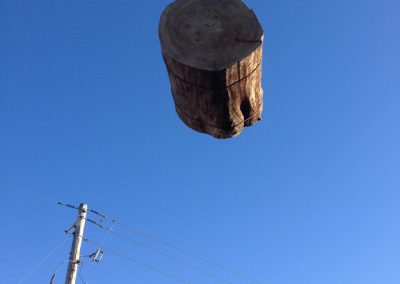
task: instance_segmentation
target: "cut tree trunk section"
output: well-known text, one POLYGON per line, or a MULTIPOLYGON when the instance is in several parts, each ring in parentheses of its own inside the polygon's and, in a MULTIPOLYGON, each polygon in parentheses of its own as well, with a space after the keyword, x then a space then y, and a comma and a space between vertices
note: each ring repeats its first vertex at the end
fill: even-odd
POLYGON ((241 133, 243 127, 252 125, 261 119, 263 104, 263 93, 261 82, 263 30, 254 13, 241 0, 178 0, 168 6, 164 11, 160 19, 159 34, 163 57, 169 74, 176 111, 183 122, 194 130, 211 135, 218 138, 228 138, 236 136, 241 133))

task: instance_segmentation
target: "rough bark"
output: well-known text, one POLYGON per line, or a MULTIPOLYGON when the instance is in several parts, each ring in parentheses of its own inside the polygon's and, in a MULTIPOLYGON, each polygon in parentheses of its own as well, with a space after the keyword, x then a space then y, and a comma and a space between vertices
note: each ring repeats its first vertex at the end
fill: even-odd
POLYGON ((159 32, 163 56, 169 74, 176 111, 183 122, 194 130, 212 135, 218 138, 228 138, 233 137, 241 133, 243 127, 252 125, 261 119, 263 91, 261 85, 261 70, 263 31, 254 13, 241 0, 178 0, 168 6, 161 16, 159 32))

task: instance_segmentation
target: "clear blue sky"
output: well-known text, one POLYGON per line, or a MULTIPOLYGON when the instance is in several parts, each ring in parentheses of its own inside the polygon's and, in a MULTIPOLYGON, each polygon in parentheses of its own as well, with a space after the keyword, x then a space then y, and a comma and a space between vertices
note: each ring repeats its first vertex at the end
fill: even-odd
MULTIPOLYGON (((177 245, 255 278, 266 284, 400 284, 400 126, 400 56, 400 2, 396 0, 318 0, 246 1, 256 12, 265 30, 263 77, 265 100, 264 120, 235 139, 221 141, 192 131, 180 121, 175 112, 166 71, 161 57, 157 31, 160 12, 171 1, 48 1, 0 0, 0 191, 2 227, 0 237, 2 283, 16 283, 65 237, 63 231, 74 222, 75 212, 38 198, 10 190, 28 190, 75 204, 83 202, 128 224, 141 228, 177 245)), ((90 283, 180 283, 108 253, 100 264, 84 267, 82 276, 90 283)), ((105 245, 195 283, 222 283, 211 278, 110 234, 105 245)), ((55 267, 68 256, 70 239, 56 252, 22 283, 47 283, 55 267)), ((249 283, 239 278, 199 262, 192 262, 235 283, 249 283)), ((87 236, 98 243, 102 241, 105 233, 88 224, 87 236)), ((192 260, 162 245, 148 241, 152 245, 179 257, 192 260)), ((57 283, 63 283, 65 264, 60 270, 57 283)), ((130 236, 142 239, 131 231, 115 228, 130 236)), ((96 249, 84 243, 84 255, 96 249)))

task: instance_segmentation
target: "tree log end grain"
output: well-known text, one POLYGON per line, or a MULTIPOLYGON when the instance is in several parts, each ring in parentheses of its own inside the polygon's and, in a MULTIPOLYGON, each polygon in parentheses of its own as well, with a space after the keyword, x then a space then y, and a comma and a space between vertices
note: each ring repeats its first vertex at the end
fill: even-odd
POLYGON ((199 132, 206 133, 218 138, 228 138, 236 136, 241 133, 243 127, 252 125, 261 119, 263 91, 261 85, 263 30, 254 12, 250 9, 240 0, 178 0, 167 6, 160 19, 159 34, 163 57, 169 74, 176 110, 179 116, 186 125, 199 132))

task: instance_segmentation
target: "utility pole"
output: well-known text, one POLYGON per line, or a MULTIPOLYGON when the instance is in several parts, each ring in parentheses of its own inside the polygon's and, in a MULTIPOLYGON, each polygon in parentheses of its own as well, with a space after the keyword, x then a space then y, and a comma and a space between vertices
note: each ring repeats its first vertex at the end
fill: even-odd
POLYGON ((74 235, 70 255, 65 283, 66 284, 75 284, 77 275, 78 268, 80 261, 80 251, 83 239, 84 230, 88 208, 88 204, 80 204, 79 209, 77 221, 72 226, 67 232, 68 234, 74 227, 74 235))

